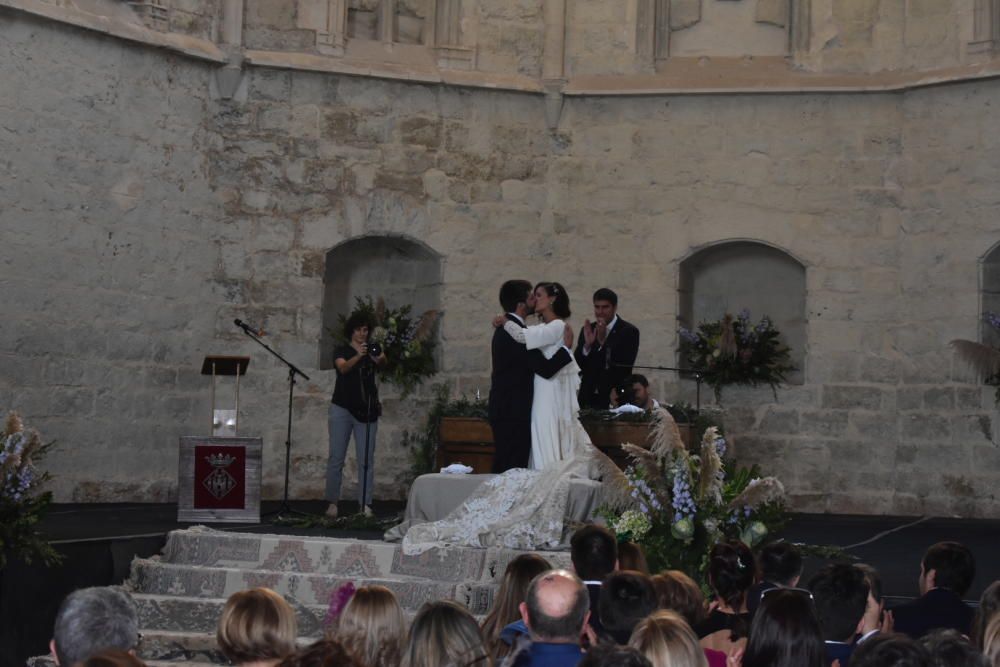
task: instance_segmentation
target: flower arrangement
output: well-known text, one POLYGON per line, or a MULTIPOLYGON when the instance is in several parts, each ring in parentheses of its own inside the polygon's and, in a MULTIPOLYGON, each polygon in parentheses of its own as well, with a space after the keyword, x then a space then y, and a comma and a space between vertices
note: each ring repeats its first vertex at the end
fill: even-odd
MULTIPOLYGON (((949 343, 960 359, 973 369, 987 385, 996 387, 995 398, 995 403, 1000 406, 1000 349, 990 345, 962 339, 955 339, 949 343)), ((984 313, 984 319, 996 332, 1000 332, 1000 316, 991 312, 984 313)))
POLYGON ((40 487, 51 478, 47 472, 40 472, 36 466, 53 444, 42 444, 36 430, 26 430, 18 414, 11 412, 7 418, 4 430, 0 438, 0 569, 5 568, 8 557, 15 556, 30 564, 36 558, 49 565, 59 562, 62 558, 35 530, 51 501, 51 492, 40 492, 40 487))
POLYGON ((680 328, 680 352, 684 362, 694 370, 705 372, 704 381, 713 388, 717 400, 721 399, 721 392, 724 385, 737 384, 756 386, 763 384, 770 385, 773 391, 784 381, 787 373, 796 369, 790 361, 789 348, 780 341, 780 333, 766 315, 755 326, 751 323, 749 310, 744 309, 735 318, 727 312, 719 321, 700 323, 696 331, 680 328))
POLYGON ((435 342, 433 334, 440 313, 436 310, 428 310, 418 317, 412 316, 412 305, 404 305, 397 309, 388 308, 381 296, 373 303, 371 297, 357 298, 355 306, 349 315, 339 315, 340 329, 332 332, 338 344, 347 344, 348 340, 342 333, 347 320, 356 314, 362 314, 372 323, 371 340, 381 346, 386 356, 387 362, 377 370, 384 380, 401 388, 404 399, 428 377, 436 373, 434 356, 435 342))
POLYGON ((656 410, 651 446, 648 450, 628 443, 623 446, 633 463, 624 471, 602 463, 603 473, 610 495, 598 512, 622 541, 633 541, 643 546, 652 571, 680 569, 696 580, 704 581, 708 554, 713 544, 725 539, 739 539, 751 546, 757 545, 785 523, 782 483, 774 477, 761 477, 758 467, 736 468, 728 475, 725 459, 729 445, 718 426, 710 426, 704 430, 696 453, 689 452, 683 443, 675 421, 666 409, 656 410))

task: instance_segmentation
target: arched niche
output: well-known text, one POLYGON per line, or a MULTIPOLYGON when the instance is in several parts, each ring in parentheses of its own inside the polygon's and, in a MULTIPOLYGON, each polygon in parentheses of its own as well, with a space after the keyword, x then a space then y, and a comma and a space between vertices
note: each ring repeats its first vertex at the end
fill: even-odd
POLYGON ((381 296, 393 309, 410 303, 415 315, 440 307, 441 267, 440 256, 422 243, 400 236, 367 236, 344 242, 327 252, 324 278, 323 327, 320 339, 320 369, 333 369, 333 355, 334 339, 329 330, 339 328, 339 315, 346 315, 353 309, 356 298, 370 297, 374 300, 381 296))
POLYGON ((806 285, 805 266, 786 252, 759 242, 740 240, 721 243, 699 250, 681 262, 679 281, 679 320, 681 326, 693 330, 700 322, 718 320, 727 312, 736 315, 744 308, 749 309, 754 323, 766 314, 781 333, 790 350, 791 360, 799 370, 789 375, 788 382, 802 383, 806 346, 806 285))
MULTIPOLYGON (((997 243, 983 258, 981 262, 981 306, 982 314, 989 313, 1000 315, 1000 243, 997 243)), ((996 347, 1000 347, 1000 333, 995 329, 983 318, 980 331, 980 338, 983 343, 996 347)))

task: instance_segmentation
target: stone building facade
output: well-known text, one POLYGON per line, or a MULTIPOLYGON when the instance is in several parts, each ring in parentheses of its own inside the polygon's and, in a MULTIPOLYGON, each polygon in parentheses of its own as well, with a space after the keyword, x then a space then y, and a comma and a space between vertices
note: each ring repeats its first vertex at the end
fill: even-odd
MULTIPOLYGON (((875 0, 160 0, 0 0, 0 226, 5 244, 0 271, 0 405, 17 409, 59 447, 48 462, 59 501, 166 500, 176 496, 177 437, 208 430, 208 384, 198 371, 205 354, 244 353, 254 358, 242 389, 242 432, 264 437, 265 498, 281 494, 285 435, 285 373, 232 325, 234 317, 263 323, 275 345, 312 378, 298 385, 294 405, 292 497, 321 497, 326 456, 326 407, 333 384, 324 330, 355 295, 388 293, 441 309, 439 380, 468 395, 489 389, 489 329, 499 284, 508 277, 561 280, 572 296, 575 323, 583 322, 593 289, 609 285, 621 294, 621 314, 642 329, 641 365, 674 365, 678 323, 719 316, 712 309, 771 311, 795 341, 800 371, 785 389, 725 391, 726 420, 741 462, 759 462, 786 482, 793 507, 802 511, 1000 516, 997 486, 1000 457, 993 392, 957 363, 947 344, 952 338, 983 339, 982 311, 1000 302, 1000 131, 1000 2, 993 0, 882 2, 875 0)), ((403 497, 409 464, 403 433, 421 428, 430 390, 404 400, 384 386, 385 415, 379 436, 376 497, 403 497)), ((650 373, 657 397, 692 401, 694 387, 667 373, 650 373)))

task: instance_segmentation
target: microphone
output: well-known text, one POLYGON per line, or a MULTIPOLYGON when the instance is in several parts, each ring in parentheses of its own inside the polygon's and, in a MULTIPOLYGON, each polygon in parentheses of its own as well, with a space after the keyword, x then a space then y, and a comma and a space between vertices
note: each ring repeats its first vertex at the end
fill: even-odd
POLYGON ((258 336, 262 336, 267 335, 262 327, 258 327, 250 323, 245 322, 239 319, 235 319, 233 324, 243 329, 246 333, 258 336))

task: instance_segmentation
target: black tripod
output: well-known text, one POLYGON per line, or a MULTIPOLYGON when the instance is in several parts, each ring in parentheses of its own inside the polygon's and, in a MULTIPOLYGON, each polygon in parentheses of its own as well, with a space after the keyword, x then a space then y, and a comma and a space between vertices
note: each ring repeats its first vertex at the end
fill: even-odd
POLYGON ((275 521, 281 521, 287 514, 310 516, 306 513, 292 510, 289 503, 290 454, 292 442, 291 430, 292 426, 292 411, 293 393, 296 382, 295 377, 297 373, 306 380, 311 379, 294 365, 260 339, 257 332, 252 329, 245 323, 237 319, 234 323, 242 329, 245 334, 264 348, 288 367, 288 401, 287 426, 285 448, 285 470, 282 503, 278 510, 264 514, 265 518, 273 516, 275 521))
POLYGON ((370 355, 366 355, 361 368, 361 389, 365 398, 366 408, 365 437, 362 468, 361 493, 361 501, 359 505, 359 513, 364 513, 367 506, 368 477, 369 461, 371 443, 370 438, 371 425, 377 393, 374 376, 375 372, 375 363, 370 355))

